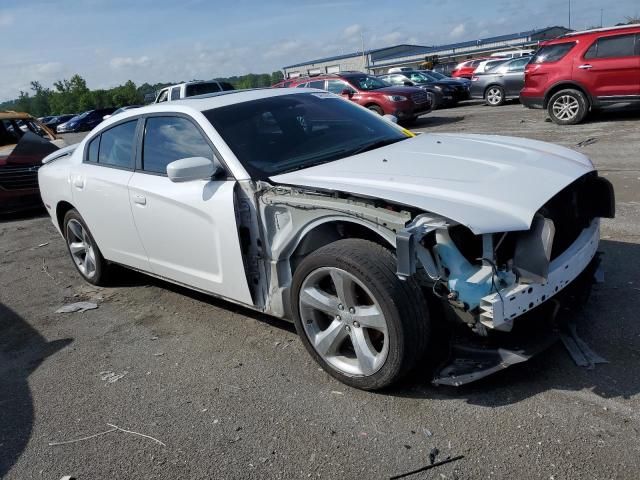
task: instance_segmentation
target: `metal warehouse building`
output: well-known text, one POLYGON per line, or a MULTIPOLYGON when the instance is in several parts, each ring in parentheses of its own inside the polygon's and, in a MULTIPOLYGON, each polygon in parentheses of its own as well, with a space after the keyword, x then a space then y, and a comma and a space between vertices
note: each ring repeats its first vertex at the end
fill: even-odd
POLYGON ((283 71, 286 78, 292 78, 302 75, 313 75, 353 70, 377 74, 386 73, 389 68, 404 66, 418 68, 426 62, 437 58, 437 64, 444 65, 451 65, 466 59, 487 55, 509 49, 528 48, 534 48, 542 41, 552 39, 572 31, 562 26, 554 26, 545 28, 469 41, 452 44, 436 46, 427 46, 403 44, 379 49, 368 50, 314 60, 283 67, 283 71))

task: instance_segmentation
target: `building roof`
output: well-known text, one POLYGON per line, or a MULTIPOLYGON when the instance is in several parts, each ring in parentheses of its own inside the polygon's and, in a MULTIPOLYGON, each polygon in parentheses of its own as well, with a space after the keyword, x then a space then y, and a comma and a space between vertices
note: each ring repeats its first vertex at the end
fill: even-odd
MULTIPOLYGON (((364 54, 370 56, 372 61, 379 62, 385 60, 421 55, 435 54, 442 51, 448 51, 481 46, 487 44, 512 41, 520 38, 524 39, 539 35, 556 28, 564 29, 564 27, 556 26, 552 26, 543 28, 514 33, 455 43, 431 46, 404 44, 375 49, 365 50, 364 54)), ((363 55, 363 51, 356 51, 351 53, 312 60, 283 67, 283 69, 287 69, 315 64, 324 63, 363 55)))

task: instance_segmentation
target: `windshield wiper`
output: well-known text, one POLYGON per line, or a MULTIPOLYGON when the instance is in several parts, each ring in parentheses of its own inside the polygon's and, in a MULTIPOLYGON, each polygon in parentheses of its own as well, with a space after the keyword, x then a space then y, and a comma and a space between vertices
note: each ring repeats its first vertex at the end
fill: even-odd
POLYGON ((396 138, 394 139, 385 139, 381 140, 361 146, 351 151, 350 150, 350 155, 355 155, 369 151, 389 145, 393 144, 406 139, 407 138, 396 138))

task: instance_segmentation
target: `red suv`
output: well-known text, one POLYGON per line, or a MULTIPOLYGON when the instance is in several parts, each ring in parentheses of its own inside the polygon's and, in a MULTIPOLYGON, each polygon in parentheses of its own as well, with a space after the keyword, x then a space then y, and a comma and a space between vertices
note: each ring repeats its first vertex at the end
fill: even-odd
POLYGON ((640 24, 572 33, 544 43, 527 66, 525 72, 525 85, 520 94, 520 102, 529 108, 546 108, 550 117, 555 123, 564 125, 580 123, 591 108, 622 103, 640 103, 640 24))
POLYGON ((339 74, 297 78, 288 87, 305 87, 323 89, 342 96, 363 106, 381 115, 390 114, 407 123, 414 121, 418 117, 428 113, 432 110, 433 102, 431 95, 417 87, 406 87, 391 86, 380 79, 361 72, 343 72, 339 74))

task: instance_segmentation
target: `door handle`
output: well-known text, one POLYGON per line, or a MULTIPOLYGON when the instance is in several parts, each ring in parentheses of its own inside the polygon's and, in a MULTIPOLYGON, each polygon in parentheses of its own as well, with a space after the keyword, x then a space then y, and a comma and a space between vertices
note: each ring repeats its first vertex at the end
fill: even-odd
POLYGON ((84 178, 80 176, 76 176, 73 180, 73 184, 77 189, 81 190, 83 189, 85 184, 84 179, 84 178))
POLYGON ((587 70, 593 68, 592 65, 588 64, 584 64, 577 67, 580 69, 587 70))
POLYGON ((146 198, 144 195, 136 194, 133 197, 134 203, 141 205, 146 205, 146 198))

